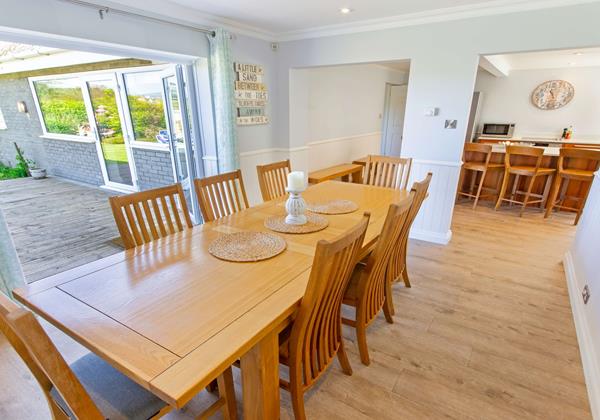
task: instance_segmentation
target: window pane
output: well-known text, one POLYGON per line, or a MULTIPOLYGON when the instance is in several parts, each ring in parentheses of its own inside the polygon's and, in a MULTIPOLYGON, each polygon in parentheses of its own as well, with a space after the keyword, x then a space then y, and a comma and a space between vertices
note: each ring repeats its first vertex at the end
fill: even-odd
POLYGON ((86 136, 91 136, 90 125, 88 121, 86 110, 79 80, 75 78, 63 79, 36 81, 34 85, 40 106, 47 133, 86 136))
POLYGON ((164 106, 162 96, 162 85, 160 75, 155 72, 141 72, 139 73, 131 73, 125 75, 125 82, 135 140, 147 142, 155 142, 167 144, 169 140, 165 120, 164 106))

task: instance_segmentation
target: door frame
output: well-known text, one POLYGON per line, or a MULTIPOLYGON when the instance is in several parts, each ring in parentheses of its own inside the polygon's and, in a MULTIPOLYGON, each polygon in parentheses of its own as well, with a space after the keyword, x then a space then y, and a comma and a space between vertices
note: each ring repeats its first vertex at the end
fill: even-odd
POLYGON ((387 129, 390 112, 389 108, 390 106, 390 102, 392 87, 403 86, 407 86, 408 88, 408 83, 394 83, 386 82, 384 101, 384 109, 382 121, 382 134, 380 146, 380 153, 383 155, 389 155, 390 146, 387 141, 388 133, 387 129))

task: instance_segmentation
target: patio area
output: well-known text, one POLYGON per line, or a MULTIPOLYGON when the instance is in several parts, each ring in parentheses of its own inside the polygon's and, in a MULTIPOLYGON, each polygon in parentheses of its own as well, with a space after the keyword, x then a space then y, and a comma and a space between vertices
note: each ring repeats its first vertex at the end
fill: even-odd
POLYGON ((119 236, 107 198, 115 193, 52 177, 42 180, 24 178, 0 182, 0 208, 3 212, 14 241, 23 269, 26 281, 30 283, 55 274, 113 254, 123 249, 112 241, 119 236))

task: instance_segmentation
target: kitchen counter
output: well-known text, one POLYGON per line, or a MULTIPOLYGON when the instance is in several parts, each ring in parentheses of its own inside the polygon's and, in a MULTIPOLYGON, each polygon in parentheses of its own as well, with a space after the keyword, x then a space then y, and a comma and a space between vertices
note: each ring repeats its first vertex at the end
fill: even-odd
MULTIPOLYGON (((560 147, 554 147, 551 146, 547 147, 540 147, 544 149, 544 156, 559 156, 560 152, 560 147)), ((500 145, 493 145, 492 148, 493 153, 500 153, 504 154, 506 150, 506 146, 502 144, 498 144, 500 145)), ((539 146, 535 146, 533 147, 537 147, 539 146)))
POLYGON ((600 139, 563 139, 553 138, 531 137, 514 137, 507 139, 479 136, 476 142, 482 142, 491 143, 495 142, 498 143, 507 141, 516 142, 524 142, 540 144, 575 145, 580 145, 587 146, 585 145, 600 147, 600 139))

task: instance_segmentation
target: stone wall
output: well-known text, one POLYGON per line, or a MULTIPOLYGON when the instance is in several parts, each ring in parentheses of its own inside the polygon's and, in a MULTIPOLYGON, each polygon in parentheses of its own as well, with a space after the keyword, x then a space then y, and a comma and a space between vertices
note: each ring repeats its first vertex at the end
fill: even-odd
POLYGON ((175 182, 173 172, 170 154, 168 150, 144 149, 133 147, 132 149, 138 180, 138 186, 140 190, 146 190, 172 184, 175 182))

